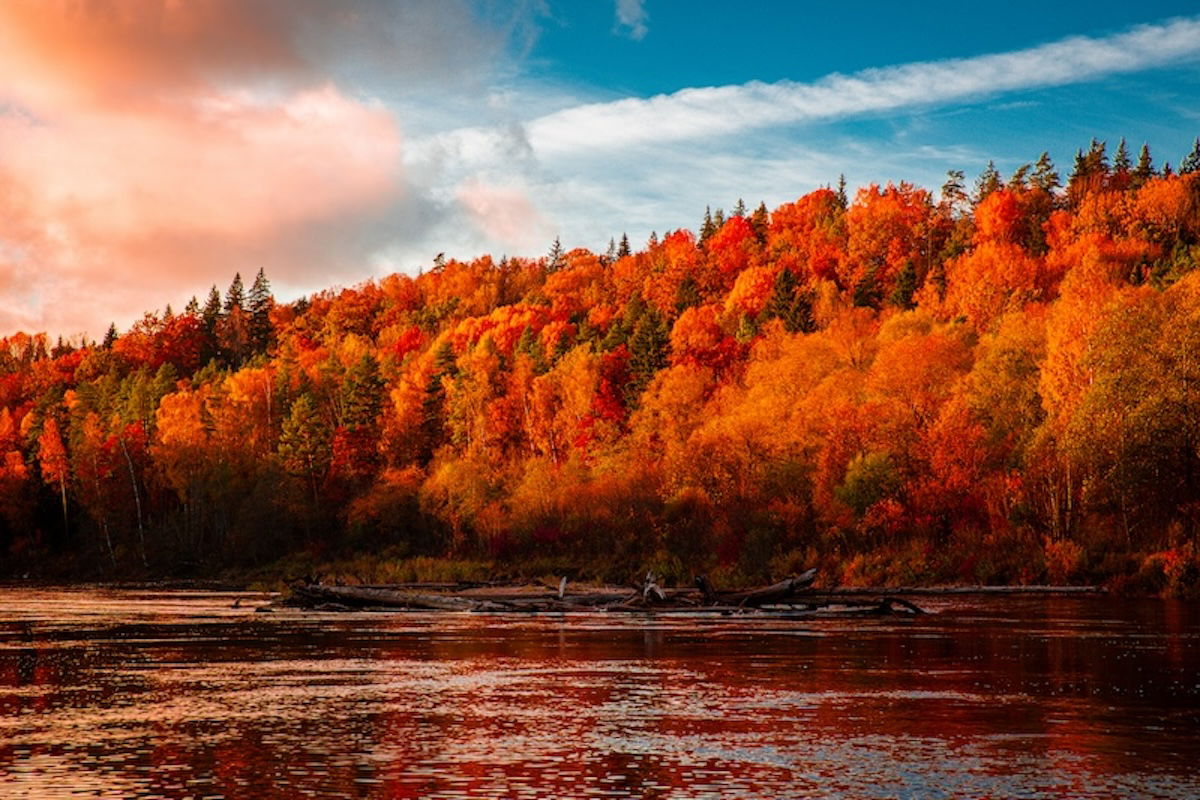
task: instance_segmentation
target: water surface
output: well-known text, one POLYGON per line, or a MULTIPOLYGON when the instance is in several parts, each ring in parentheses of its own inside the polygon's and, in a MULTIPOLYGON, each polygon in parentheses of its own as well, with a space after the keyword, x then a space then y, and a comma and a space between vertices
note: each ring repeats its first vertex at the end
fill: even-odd
POLYGON ((0 589, 0 798, 481 798, 1070 797, 1200 797, 1200 611, 1195 604, 1082 597, 966 598, 923 600, 934 613, 911 621, 556 615, 253 613, 253 600, 233 609, 237 595, 202 592, 0 589))

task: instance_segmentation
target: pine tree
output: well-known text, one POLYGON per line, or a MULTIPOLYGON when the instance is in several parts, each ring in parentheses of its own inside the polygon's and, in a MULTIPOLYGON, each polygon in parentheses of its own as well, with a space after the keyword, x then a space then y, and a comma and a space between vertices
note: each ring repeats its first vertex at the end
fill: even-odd
POLYGON ((194 316, 198 316, 200 312, 200 308, 197 297, 193 295, 185 307, 185 313, 194 316))
POLYGON ((747 209, 743 199, 739 198, 736 203, 731 216, 745 218, 747 211, 747 209))
POLYGON ((372 354, 366 353, 345 373, 340 389, 340 425, 350 430, 375 429, 382 405, 384 383, 379 375, 379 363, 372 354))
POLYGON ((627 234, 623 232, 617 252, 617 258, 623 258, 631 255, 631 250, 627 234))
POLYGON ((263 271, 260 267, 248 296, 248 305, 251 346, 255 353, 264 353, 269 348, 272 332, 270 317, 270 312, 273 305, 273 299, 270 292, 270 287, 263 271))
POLYGON ((547 270, 552 272, 558 270, 563 265, 563 249, 559 237, 556 237, 547 256, 547 270))
POLYGON ((945 209, 950 215, 955 216, 968 204, 969 198, 965 189, 965 173, 961 170, 947 170, 947 179, 941 187, 941 201, 945 209))
POLYGON ((617 246, 614 238, 610 238, 607 249, 602 259, 603 264, 610 264, 617 259, 617 246))
POLYGON ((1025 189, 1028 181, 1028 177, 1033 165, 1026 163, 1018 167, 1014 172, 1008 181, 1007 188, 1014 191, 1021 191, 1025 189))
POLYGON ((224 314, 228 315, 234 307, 245 309, 245 300, 243 283, 239 273, 235 273, 235 276, 226 294, 223 310, 224 314))
POLYGON ((686 275, 680 283, 677 289, 675 307, 677 315, 687 309, 701 305, 701 298, 698 285, 691 275, 686 275))
POLYGON ((282 425, 277 451, 284 468, 288 473, 305 480, 308 484, 315 504, 318 499, 318 486, 329 467, 331 456, 331 432, 320 412, 318 405, 308 392, 299 395, 292 404, 288 417, 282 425))
POLYGON ((1049 194, 1053 194, 1061 185, 1060 178, 1048 153, 1044 151, 1039 157, 1034 166, 1033 176, 1031 182, 1033 186, 1049 194))
POLYGON ((753 213, 750 218, 749 223, 755 234, 757 241, 761 244, 766 242, 769 226, 769 215, 764 202, 760 202, 760 204, 753 213))
POLYGON ((799 282, 794 273, 788 269, 783 269, 777 275, 763 315, 765 319, 778 318, 788 333, 807 333, 816 329, 812 314, 811 298, 809 292, 800 289, 799 282))
POLYGON ((454 378, 457 374, 457 361, 452 347, 448 341, 443 341, 435 352, 432 374, 427 384, 422 404, 421 434, 417 457, 418 464, 426 467, 445 438, 446 401, 445 380, 454 378))
POLYGON ((704 217, 700 229, 700 242, 703 243, 715 233, 716 229, 710 207, 706 206, 704 217))
POLYGON ((845 175, 844 173, 839 175, 837 194, 838 205, 844 210, 848 208, 848 200, 845 175))
POLYGON ((539 336, 535 334, 531 326, 526 325, 515 346, 515 352, 529 357, 533 365, 535 373, 540 375, 548 371, 549 367, 546 357, 545 351, 539 336))
POLYGON ((1118 147, 1113 162, 1113 172, 1119 174, 1124 174, 1130 172, 1132 166, 1127 147, 1126 139, 1122 137, 1119 142, 1118 147))
POLYGON ((626 399, 631 408, 635 406, 643 390, 657 372, 667 366, 670 346, 670 333, 665 321, 656 311, 647 307, 633 327, 628 343, 630 354, 629 366, 632 379, 626 389, 626 399))
POLYGON ((217 287, 213 284, 201 314, 201 325, 204 339, 201 354, 201 361, 206 363, 219 355, 219 347, 217 339, 217 329, 221 316, 221 297, 217 287))
POLYGON ((110 350, 118 338, 118 332, 116 328, 115 323, 111 323, 107 331, 103 340, 102 347, 105 350, 110 350))
POLYGON ((894 289, 889 298, 889 302, 900 309, 907 310, 913 308, 914 304, 912 299, 918 287, 918 278, 913 260, 906 261, 903 267, 897 276, 894 289))
POLYGON ((1132 184, 1134 188, 1138 188, 1143 185, 1155 175, 1153 164, 1150 151, 1148 144, 1144 143, 1141 148, 1137 164, 1132 173, 1132 184))
POLYGON ((1196 137, 1192 150, 1184 157, 1179 166, 1179 175, 1186 175, 1200 171, 1200 137, 1196 137))
POLYGON ((1001 176, 995 166, 994 161, 989 161, 987 166, 977 179, 975 186, 975 190, 973 199, 975 204, 979 203, 988 196, 994 192, 1002 188, 1001 176))

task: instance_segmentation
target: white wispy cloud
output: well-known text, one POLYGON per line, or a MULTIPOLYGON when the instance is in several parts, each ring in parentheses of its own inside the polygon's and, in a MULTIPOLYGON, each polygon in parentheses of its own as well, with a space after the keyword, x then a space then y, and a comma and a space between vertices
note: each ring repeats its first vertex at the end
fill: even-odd
POLYGON ((561 110, 527 122, 529 140, 538 155, 712 137, 755 128, 841 118, 854 115, 940 104, 1013 91, 1079 83, 1114 74, 1138 71, 1200 58, 1200 18, 1188 18, 1135 28, 1120 34, 1099 38, 1075 37, 1018 51, 865 70, 851 75, 833 74, 810 84, 785 81, 684 89, 670 94, 580 105, 561 110))
POLYGON ((616 18, 619 28, 624 30, 630 37, 636 40, 642 40, 649 31, 646 24, 648 17, 643 0, 616 0, 616 18))

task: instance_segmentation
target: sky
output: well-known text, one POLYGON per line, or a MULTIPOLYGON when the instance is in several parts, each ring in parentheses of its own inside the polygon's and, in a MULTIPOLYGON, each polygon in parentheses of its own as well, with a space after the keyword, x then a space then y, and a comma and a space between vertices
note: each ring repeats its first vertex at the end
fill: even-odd
POLYGON ((694 0, 3 0, 0 4, 0 336, 20 330, 99 338, 112 320, 123 331, 145 311, 174 306, 264 268, 278 300, 432 266, 434 257, 542 256, 554 241, 601 250, 624 232, 640 247, 650 233, 697 227, 706 207, 776 206, 844 176, 851 187, 905 180, 936 190, 951 168, 976 176, 991 159, 1006 173, 1048 151, 1065 177, 1076 150, 1096 139, 1149 144, 1157 162, 1178 163, 1200 131, 1200 14, 1190 2, 1010 2, 973 8, 960 2, 731 4, 694 0))

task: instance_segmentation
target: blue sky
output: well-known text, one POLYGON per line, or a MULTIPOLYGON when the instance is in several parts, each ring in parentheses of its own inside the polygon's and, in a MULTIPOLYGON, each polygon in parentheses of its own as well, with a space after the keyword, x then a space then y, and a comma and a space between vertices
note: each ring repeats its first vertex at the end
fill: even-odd
POLYGON ((280 299, 430 266, 435 256, 542 255, 554 241, 601 250, 624 232, 639 247, 650 233, 697 227, 706 206, 731 208, 738 199, 774 207, 845 175, 850 187, 906 180, 936 191, 951 168, 975 178, 991 159, 1004 174, 1048 150, 1065 178, 1076 150, 1096 139, 1150 144, 1157 163, 1178 163, 1200 131, 1200 7, 1180 2, 881 3, 743 3, 667 0, 208 0, 202 4, 133 0, 81 5, 67 0, 0 1, 0 335, 19 329, 101 335, 111 319, 123 330, 146 309, 183 305, 189 297, 265 268, 280 299))
POLYGON ((419 165, 427 145, 460 136, 443 174, 459 185, 507 186, 529 198, 531 215, 522 236, 491 236, 487 245, 462 239, 462 253, 481 248, 534 254, 548 237, 596 248, 624 230, 639 242, 651 231, 695 226, 706 205, 731 207, 738 197, 774 206, 845 175, 851 186, 905 180, 936 189, 949 169, 962 169, 973 179, 992 158, 1005 173, 1049 150, 1065 178, 1074 152, 1095 137, 1115 145, 1123 135, 1134 153, 1147 141, 1158 163, 1177 163, 1200 130, 1200 22, 1190 3, 1015 2, 976 7, 958 2, 855 4, 771 3, 772 9, 732 3, 619 0, 541 6, 510 45, 509 61, 495 75, 484 111, 421 137, 407 157, 419 165), (867 94, 847 102, 838 78, 869 83, 867 94), (776 115, 773 108, 793 102, 803 107, 776 115))

